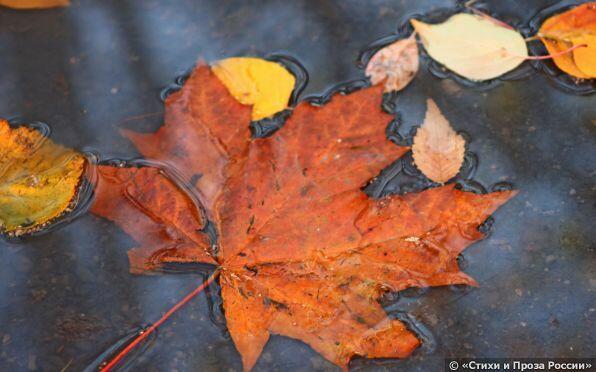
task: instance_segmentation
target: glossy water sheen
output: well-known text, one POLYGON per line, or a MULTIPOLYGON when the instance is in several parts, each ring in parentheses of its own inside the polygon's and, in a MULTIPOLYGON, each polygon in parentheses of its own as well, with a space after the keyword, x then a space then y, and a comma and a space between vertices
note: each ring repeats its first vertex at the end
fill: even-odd
MULTIPOLYGON (((456 129, 470 134, 467 172, 477 182, 463 181, 463 186, 482 192, 482 185, 500 188, 512 183, 521 193, 496 213, 490 237, 463 252, 462 265, 482 286, 477 289, 455 287, 408 291, 383 299, 389 313, 407 322, 426 342, 408 361, 353 361, 354 370, 441 370, 445 356, 591 356, 595 347, 594 198, 596 111, 593 97, 567 94, 542 71, 515 80, 468 86, 452 76, 439 80, 435 66, 425 59, 421 70, 408 89, 386 101, 388 108, 399 113, 399 136, 393 134, 394 141, 408 141, 413 127, 422 121, 426 97, 433 98, 456 129)), ((67 9, 25 12, 0 9, 0 115, 50 123, 53 141, 101 154, 103 158, 137 158, 136 149, 117 132, 119 124, 150 132, 161 124, 159 92, 201 57, 208 61, 235 55, 281 53, 297 57, 309 72, 309 83, 302 97, 318 105, 325 101, 321 94, 337 84, 346 92, 367 84, 356 64, 358 53, 373 41, 392 35, 410 14, 439 15, 457 5, 450 0, 396 1, 167 1, 79 0, 67 9)), ((0 370, 82 370, 140 326, 151 322, 203 279, 204 270, 171 269, 179 275, 130 276, 125 252, 135 243, 113 224, 89 214, 46 234, 0 245, 0 370)), ((226 332, 217 296, 199 296, 159 330, 158 335, 128 368, 136 370, 241 370, 240 360, 226 332)), ((335 370, 334 366, 300 342, 272 336, 255 370, 335 370)), ((483 8, 514 25, 527 25, 539 10, 555 5, 556 1, 506 1, 483 1, 483 8)), ((369 189, 376 195, 404 191, 402 173, 424 184, 406 160, 392 169, 386 183, 369 189)))

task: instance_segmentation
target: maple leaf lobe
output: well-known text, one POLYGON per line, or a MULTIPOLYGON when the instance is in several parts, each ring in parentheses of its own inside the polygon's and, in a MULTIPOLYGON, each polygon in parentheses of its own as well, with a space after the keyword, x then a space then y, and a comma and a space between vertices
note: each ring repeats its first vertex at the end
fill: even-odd
POLYGON ((172 181, 161 169, 153 167, 116 167, 105 165, 99 165, 97 170, 98 178, 95 190, 96 198, 91 209, 94 214, 104 217, 115 222, 140 245, 128 252, 131 273, 142 273, 157 270, 167 263, 216 263, 211 254, 211 244, 208 236, 202 230, 207 222, 201 210, 187 193, 172 181))
POLYGON ((250 138, 248 128, 251 118, 251 107, 238 103, 207 65, 199 64, 187 80, 181 90, 172 94, 167 98, 165 106, 165 123, 156 133, 144 134, 128 130, 121 131, 135 146, 144 157, 164 163, 182 173, 188 183, 197 173, 202 175, 194 185, 200 194, 201 202, 207 211, 213 210, 213 204, 227 178, 226 169, 230 161, 244 151, 250 138))
MULTIPOLYGON (((343 197, 343 192, 360 196, 360 188, 381 170, 406 152, 407 148, 397 146, 386 139, 385 129, 392 117, 381 109, 382 87, 372 87, 346 95, 338 95, 322 107, 316 107, 305 102, 298 105, 284 127, 272 137, 250 141, 246 158, 237 161, 215 213, 226 224, 218 224, 221 238, 220 246, 224 262, 228 265, 233 265, 237 262, 261 262, 260 255, 265 254, 267 260, 273 259, 273 255, 282 260, 291 257, 300 257, 305 251, 300 252, 286 242, 309 239, 308 230, 299 229, 300 224, 308 225, 300 211, 304 208, 316 208, 317 203, 326 203, 330 206, 335 205, 333 199, 343 197), (292 220, 297 222, 288 226, 287 222, 292 220), (251 234, 237 234, 248 230, 251 234), (248 256, 237 256, 241 251, 248 256)), ((318 235, 325 235, 325 226, 320 224, 318 235)), ((330 236, 338 236, 334 229, 329 228, 330 236)))

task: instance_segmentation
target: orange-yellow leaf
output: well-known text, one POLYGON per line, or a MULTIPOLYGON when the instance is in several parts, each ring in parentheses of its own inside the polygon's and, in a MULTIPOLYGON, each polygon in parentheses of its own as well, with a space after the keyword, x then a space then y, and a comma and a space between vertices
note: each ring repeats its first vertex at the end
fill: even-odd
POLYGON ((399 40, 379 50, 371 59, 366 67, 365 74, 370 78, 373 85, 377 84, 384 81, 384 88, 385 92, 398 91, 406 87, 411 81, 417 73, 419 66, 419 54, 415 34, 411 34, 410 38, 399 40))
POLYGON ((596 78, 596 34, 586 34, 571 38, 573 45, 586 45, 586 47, 577 48, 573 52, 573 58, 580 71, 591 78, 596 78))
POLYGON ((585 44, 586 46, 575 49, 572 53, 567 53, 553 57, 555 64, 563 71, 573 76, 580 78, 596 78, 596 2, 589 2, 548 18, 541 26, 538 35, 550 54, 554 55, 572 47, 585 44))
POLYGON ((416 166, 430 179, 435 182, 444 183, 455 176, 458 172, 464 160, 465 146, 465 141, 462 136, 456 133, 452 128, 447 120, 441 113, 435 102, 430 99, 427 102, 427 110, 423 124, 417 131, 412 148, 413 156, 416 166))
POLYGON ((62 7, 70 5, 70 0, 0 0, 0 5, 12 8, 19 9, 37 9, 58 7, 62 7))
POLYGON ((295 84, 295 77, 279 63, 252 57, 236 57, 222 60, 213 64, 212 68, 214 73, 228 89, 234 98, 244 105, 253 105, 252 120, 259 120, 272 116, 288 107, 289 100, 295 84))
POLYGON ((24 126, 13 128, 4 120, 0 120, 0 230, 11 235, 19 235, 38 230, 73 207, 85 166, 86 160, 80 153, 53 143, 41 133, 35 129, 24 126))

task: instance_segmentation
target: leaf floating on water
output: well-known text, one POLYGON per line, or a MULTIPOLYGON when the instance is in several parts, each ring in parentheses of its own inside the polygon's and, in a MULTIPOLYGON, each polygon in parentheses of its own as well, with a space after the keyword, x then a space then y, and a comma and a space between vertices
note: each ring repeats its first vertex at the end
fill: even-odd
POLYGON ((409 38, 396 41, 376 52, 367 65, 365 72, 366 76, 370 77, 372 84, 375 85, 385 81, 384 88, 385 92, 398 91, 404 89, 411 81, 417 73, 419 66, 419 59, 417 42, 414 33, 409 38))
POLYGON ((78 189, 84 172, 86 160, 80 153, 53 143, 37 130, 23 126, 12 129, 6 120, 0 120, 0 229, 4 232, 11 235, 20 235, 38 230, 72 208, 77 196, 78 189))
POLYGON ((451 16, 446 22, 438 24, 427 24, 414 19, 410 20, 429 55, 434 59, 456 73, 471 80, 480 81, 496 78, 520 65, 528 56, 527 47, 523 37, 516 31, 502 26, 486 18, 476 15, 462 13, 451 16))
POLYGON ((19 9, 40 9, 47 8, 62 7, 70 5, 70 0, 0 0, 0 5, 12 8, 19 9))
POLYGON ((591 2, 580 5, 563 13, 548 18, 542 25, 539 31, 538 35, 551 55, 555 55, 553 59, 555 63, 560 69, 569 74, 576 77, 585 79, 592 78, 596 78, 596 2, 591 2), (574 49, 572 53, 558 54, 573 47, 582 45, 586 46, 574 49))
POLYGON ((433 100, 429 99, 427 102, 427 110, 424 121, 421 127, 417 130, 412 147, 413 156, 415 164, 422 173, 434 182, 444 183, 455 176, 463 164, 465 149, 465 139, 454 131, 433 100))
POLYGON ((252 120, 260 120, 271 116, 287 108, 295 83, 295 77, 279 63, 251 57, 236 57, 222 60, 213 64, 212 69, 216 76, 220 79, 230 92, 241 104, 253 106, 252 120))
MULTIPOLYGON (((383 293, 418 286, 434 286, 454 284, 475 284, 474 280, 459 270, 456 257, 466 246, 483 237, 477 228, 493 211, 515 194, 509 191, 480 195, 457 190, 451 185, 379 200, 369 199, 360 188, 385 167, 408 151, 386 140, 384 126, 394 118, 381 109, 383 87, 375 86, 344 95, 336 95, 323 107, 315 107, 306 102, 299 104, 283 128, 271 137, 251 141, 246 121, 250 108, 239 104, 207 66, 198 66, 181 90, 169 97, 166 103, 166 124, 156 134, 142 135, 126 132, 142 154, 173 165, 184 175, 202 174, 194 184, 219 235, 217 263, 228 330, 247 370, 254 366, 271 334, 278 334, 304 341, 327 359, 345 368, 354 355, 372 358, 400 358, 408 356, 421 342, 400 320, 390 319, 377 301, 383 293)), ((107 207, 100 214, 118 223, 137 240, 143 239, 147 213, 137 214, 143 210, 157 210, 151 202, 135 198, 136 211, 126 218, 117 218, 118 205, 107 207)), ((154 219, 178 215, 178 225, 198 226, 197 220, 191 224, 180 203, 175 203, 177 211, 154 219)), ((143 192, 165 202, 164 191, 147 182, 143 192)), ((163 257, 156 254, 154 264, 163 257)))

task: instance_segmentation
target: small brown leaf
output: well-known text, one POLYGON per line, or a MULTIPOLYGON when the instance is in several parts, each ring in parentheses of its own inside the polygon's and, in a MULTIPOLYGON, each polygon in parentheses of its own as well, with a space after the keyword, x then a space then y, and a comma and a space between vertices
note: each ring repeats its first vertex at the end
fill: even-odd
POLYGON ((464 138, 453 130, 446 118, 442 115, 438 107, 432 99, 427 99, 427 110, 423 124, 418 130, 414 139, 412 148, 414 163, 423 174, 433 181, 441 183, 444 183, 456 175, 464 161, 465 143, 464 138))
POLYGON ((419 60, 418 49, 415 34, 412 34, 409 38, 399 40, 383 48, 373 55, 366 68, 365 73, 371 80, 372 84, 375 85, 385 80, 385 84, 384 88, 385 92, 398 91, 406 87, 417 73, 419 66, 419 60))

